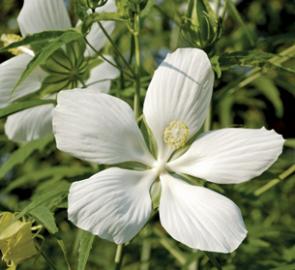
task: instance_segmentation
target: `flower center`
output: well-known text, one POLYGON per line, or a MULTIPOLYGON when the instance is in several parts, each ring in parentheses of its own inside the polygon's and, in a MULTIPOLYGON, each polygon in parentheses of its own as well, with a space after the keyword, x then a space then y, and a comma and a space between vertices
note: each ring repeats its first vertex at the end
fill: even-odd
POLYGON ((189 136, 189 129, 186 124, 181 121, 177 120, 173 120, 175 121, 170 122, 168 126, 165 128, 163 136, 164 141, 167 145, 175 150, 179 149, 185 145, 189 136))
POLYGON ((153 164, 153 168, 156 172, 158 176, 159 175, 164 172, 166 171, 166 162, 163 160, 158 160, 153 164))

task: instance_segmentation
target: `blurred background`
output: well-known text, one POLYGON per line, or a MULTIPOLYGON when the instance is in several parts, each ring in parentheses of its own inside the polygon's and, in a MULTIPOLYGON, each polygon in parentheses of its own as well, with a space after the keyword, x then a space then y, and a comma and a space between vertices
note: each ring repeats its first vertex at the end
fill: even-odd
MULTIPOLYGON (((295 102, 295 46, 295 0, 244 0, 236 3, 233 8, 227 8, 220 24, 221 31, 216 40, 204 47, 210 56, 216 73, 216 77, 212 105, 212 129, 227 127, 240 127, 273 129, 284 136, 286 140, 284 151, 277 163, 267 172, 252 181, 238 185, 206 185, 230 198, 240 207, 249 232, 248 237, 236 252, 226 255, 193 251, 171 239, 160 226, 157 217, 126 247, 122 269, 157 269, 175 269, 274 270, 295 270, 295 168, 295 102), (279 54, 287 55, 283 61, 274 61, 279 54)), ((92 174, 97 168, 57 151, 53 141, 39 148, 12 165, 6 163, 20 146, 7 140, 3 130, 4 118, 0 121, 0 211, 21 211, 33 197, 51 188, 58 189, 60 185, 85 178, 92 174)), ((142 84, 146 90, 154 70, 168 52, 180 47, 201 45, 194 40, 194 34, 185 19, 189 12, 186 1, 172 1, 164 0, 155 2, 142 18, 141 42, 143 70, 142 84)), ((45 240, 38 240, 42 249, 41 254, 21 264, 18 269, 54 269, 50 262, 58 269, 68 269, 67 260, 76 270, 80 231, 66 220, 66 198, 64 194, 46 202, 55 219, 59 232, 52 234, 44 228, 41 233, 45 240)), ((115 252, 115 244, 95 238, 86 269, 113 269, 113 260, 115 252)), ((0 33, 19 33, 16 19, 23 2, 14 0, 0 0, 0 33)), ((117 24, 116 29, 112 36, 128 61, 133 62, 132 55, 134 44, 124 24, 117 24)), ((120 96, 128 101, 132 96, 132 82, 126 81, 120 96)), ((73 22, 77 21, 73 3, 67 1, 73 22)), ((2 53, 0 57, 0 63, 13 56, 9 53, 2 53)), ((122 87, 119 79, 113 83, 112 91, 122 87)), ((115 54, 109 46, 104 49, 106 53, 115 54)), ((0 263, 0 269, 5 269, 5 265, 0 263)))

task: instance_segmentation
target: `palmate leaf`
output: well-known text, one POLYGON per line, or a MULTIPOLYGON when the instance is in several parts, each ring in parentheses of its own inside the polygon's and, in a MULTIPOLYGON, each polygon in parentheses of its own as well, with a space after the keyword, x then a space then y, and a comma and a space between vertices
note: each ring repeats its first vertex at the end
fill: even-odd
POLYGON ((0 53, 7 51, 11 49, 26 45, 32 45, 44 42, 49 42, 60 37, 61 36, 66 32, 64 31, 43 31, 45 32, 37 33, 25 37, 21 40, 10 44, 11 45, 5 46, 7 47, 0 48, 0 53))
POLYGON ((6 174, 7 173, 17 165, 22 163, 29 157, 30 157, 33 152, 38 151, 42 151, 53 139, 53 137, 54 136, 50 135, 45 137, 28 143, 21 147, 11 154, 7 161, 1 166, 0 171, 0 182, 6 174))
POLYGON ((62 46, 76 40, 83 38, 81 34, 81 33, 78 32, 74 30, 68 30, 61 35, 57 38, 48 43, 47 45, 42 48, 29 63, 14 87, 13 92, 19 86, 21 82, 25 80, 32 72, 37 66, 44 64, 49 57, 62 46))
POLYGON ((2 118, 10 115, 23 110, 31 108, 36 106, 48 104, 56 102, 53 100, 47 100, 41 99, 43 100, 34 99, 32 100, 17 102, 13 103, 2 109, 0 109, 0 118, 2 118))

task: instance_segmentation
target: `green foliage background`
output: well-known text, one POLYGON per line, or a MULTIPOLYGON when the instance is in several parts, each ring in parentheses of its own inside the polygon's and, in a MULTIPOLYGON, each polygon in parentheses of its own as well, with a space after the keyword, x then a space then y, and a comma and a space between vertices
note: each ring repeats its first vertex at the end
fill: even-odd
MULTIPOLYGON (((244 184, 234 185, 207 185, 230 198, 240 207, 249 232, 248 237, 236 252, 226 255, 193 251, 178 243, 168 236, 160 226, 157 215, 126 248, 124 254, 123 269, 159 270, 163 269, 236 270, 290 270, 295 269, 295 174, 295 130, 294 126, 295 66, 295 26, 294 22, 295 4, 293 0, 245 0, 236 5, 237 10, 228 9, 222 24, 222 32, 218 41, 207 50, 216 71, 216 78, 212 106, 212 129, 227 127, 272 128, 283 135, 286 140, 284 151, 277 163, 260 177, 244 184), (287 54, 283 62, 277 61, 278 55, 287 54)), ((55 269, 113 269, 116 248, 114 244, 89 235, 79 230, 67 221, 66 200, 69 183, 88 177, 97 171, 98 167, 78 160, 56 150, 53 138, 49 137, 21 146, 8 141, 3 131, 4 119, 0 123, 0 211, 18 212, 44 226, 41 233, 44 239, 36 240, 42 252, 37 256, 23 263, 19 268, 24 270, 55 269)), ((142 66, 141 74, 142 98, 155 69, 166 53, 179 47, 192 46, 192 41, 186 38, 182 30, 184 13, 179 12, 185 1, 171 1, 165 0, 158 4, 153 3, 145 9, 141 19, 141 31, 140 35, 142 66)), ((18 32, 16 18, 23 1, 8 0, 0 0, 0 33, 18 32)), ((118 23, 112 38, 129 63, 134 64, 133 53, 134 45, 124 23, 118 23)), ((132 103, 134 82, 122 77, 113 82, 112 93, 132 103)), ((117 54, 109 44, 104 50, 112 55, 117 54)), ((12 56, 8 52, 0 55, 1 62, 12 56)), ((72 2, 71 14, 73 20, 78 19, 72 2)), ((0 117, 8 116, 9 111, 0 110, 0 117)), ((0 264, 0 270, 6 267, 0 264)))

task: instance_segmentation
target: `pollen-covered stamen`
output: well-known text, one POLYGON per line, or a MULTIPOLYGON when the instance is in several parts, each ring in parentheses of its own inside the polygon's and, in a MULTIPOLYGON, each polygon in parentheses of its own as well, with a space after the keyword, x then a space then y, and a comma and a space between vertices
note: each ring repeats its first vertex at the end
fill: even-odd
POLYGON ((186 124, 181 121, 177 120, 170 122, 168 126, 166 127, 164 131, 163 138, 164 141, 167 145, 175 150, 180 148, 185 145, 189 136, 189 129, 186 124))

